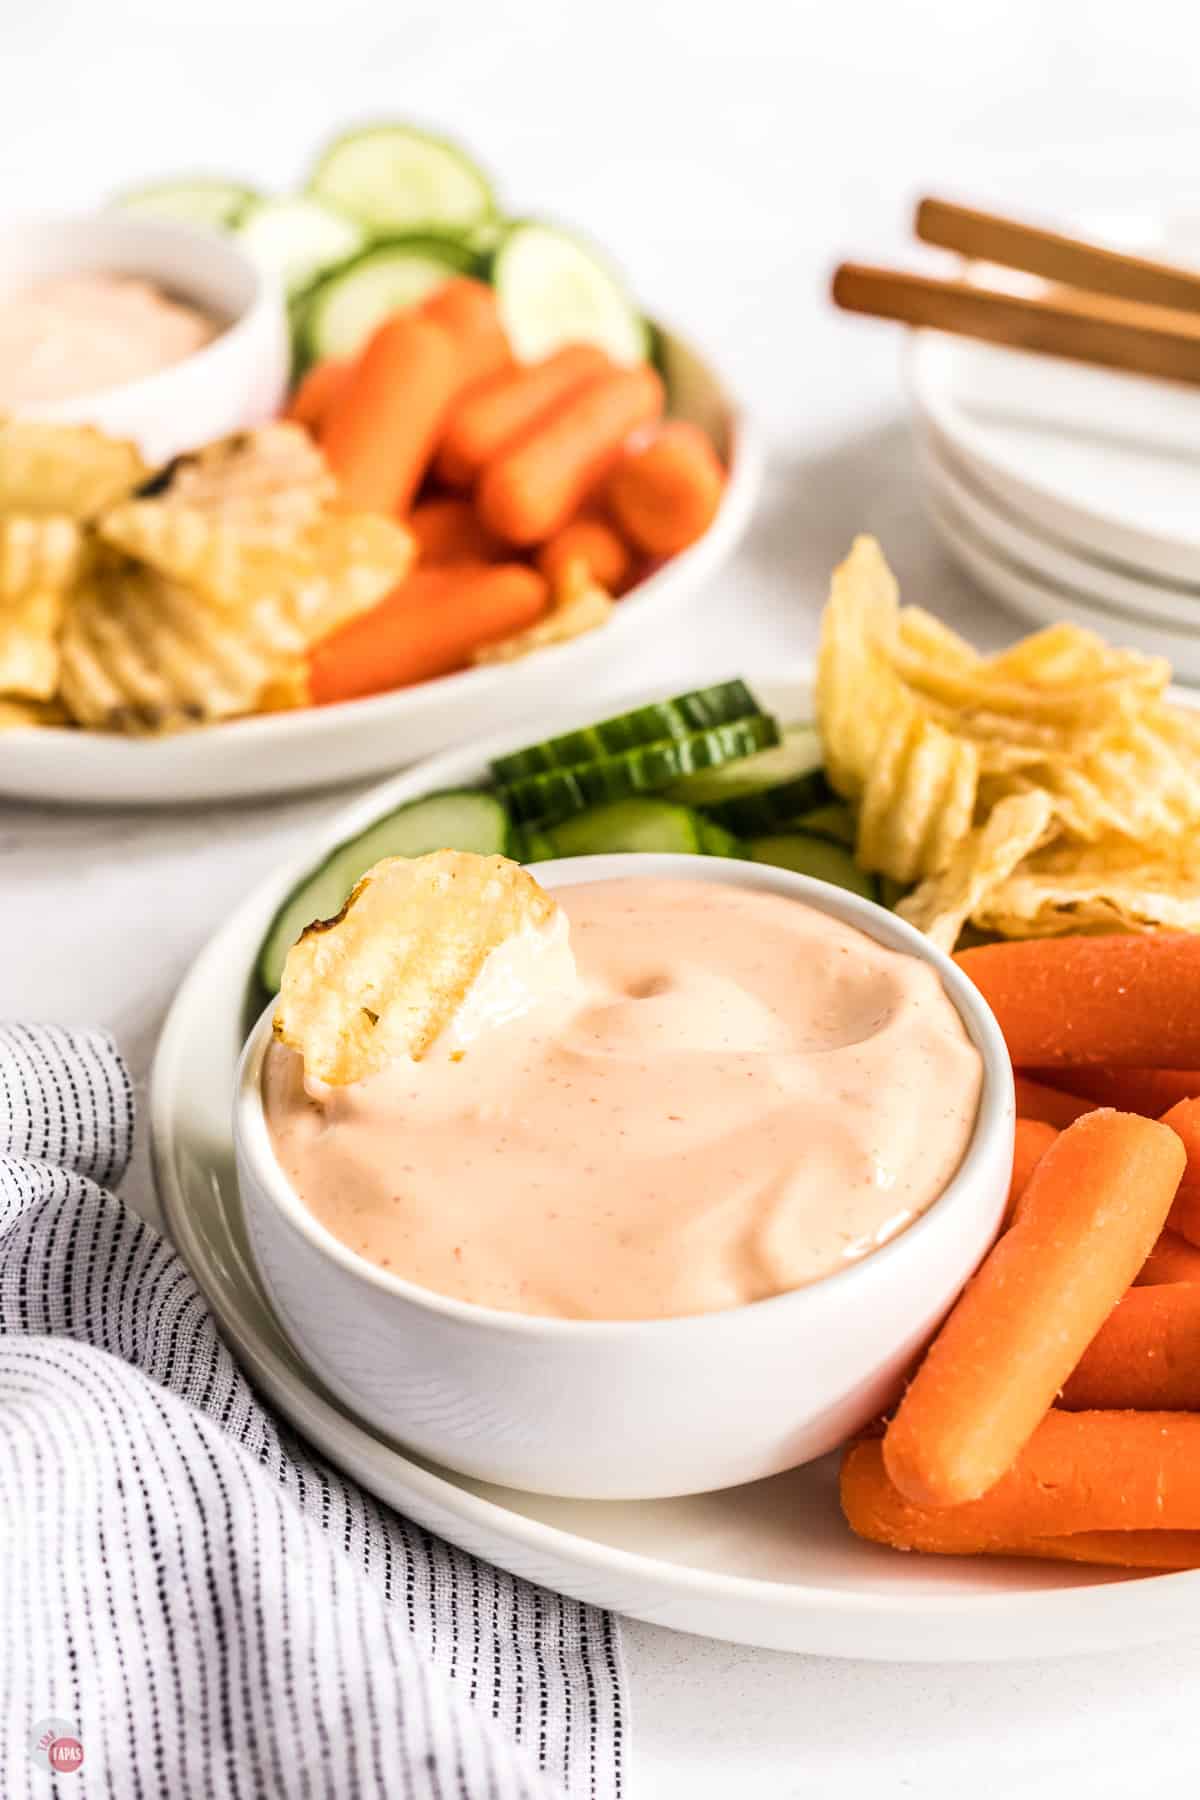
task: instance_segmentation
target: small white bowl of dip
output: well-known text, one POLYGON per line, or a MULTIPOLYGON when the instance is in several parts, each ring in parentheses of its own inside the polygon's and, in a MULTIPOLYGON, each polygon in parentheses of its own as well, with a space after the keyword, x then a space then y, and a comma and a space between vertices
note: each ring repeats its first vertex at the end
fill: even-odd
POLYGON ((152 465, 213 439, 262 422, 277 411, 286 393, 290 355, 285 305, 277 284, 230 238, 167 220, 114 212, 10 219, 0 227, 0 412, 89 425, 135 442, 152 465), (213 329, 189 332, 189 319, 213 329))
MULTIPOLYGON (((908 1367, 992 1242, 1003 1214, 1011 1168, 1014 1108, 1012 1069, 998 1026, 976 989, 951 960, 889 911, 850 893, 783 870, 725 859, 645 855, 578 858, 537 866, 537 879, 551 889, 634 878, 720 884, 799 901, 832 923, 830 955, 855 932, 933 972, 945 1001, 947 1030, 978 1053, 956 1066, 978 1068, 978 1105, 961 1127, 961 1158, 919 1216, 851 1263, 772 1296, 677 1316, 561 1317, 484 1305, 409 1280, 351 1248, 305 1205, 277 1156, 263 1096, 273 1007, 259 1020, 242 1054, 233 1135, 253 1257, 276 1313, 301 1356, 330 1392, 374 1427, 430 1459, 477 1479, 569 1498, 640 1499, 696 1493, 752 1481, 821 1456, 846 1440, 892 1401, 908 1367)), ((588 1095, 579 1095, 579 1138, 562 1143, 563 1208, 569 1208, 573 1170, 584 1164, 588 1095)), ((911 1108, 925 1090, 908 1070, 902 1105, 911 1108)), ((936 989, 923 972, 911 988, 927 1007, 936 989)), ((845 1193, 829 1193, 830 1216, 845 1208, 845 1193)))

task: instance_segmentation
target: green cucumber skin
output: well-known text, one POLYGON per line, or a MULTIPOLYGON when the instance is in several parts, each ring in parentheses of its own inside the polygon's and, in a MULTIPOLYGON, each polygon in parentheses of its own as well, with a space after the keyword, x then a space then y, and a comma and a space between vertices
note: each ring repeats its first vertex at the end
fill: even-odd
POLYGON ((264 939, 258 962, 259 980, 269 994, 278 991, 288 950, 314 919, 332 917, 345 902, 357 881, 375 862, 388 855, 420 855, 444 848, 469 850, 484 854, 509 854, 514 847, 512 826, 497 796, 481 789, 442 790, 401 806, 336 847, 313 872, 298 883, 279 907, 264 939), (461 840, 448 844, 445 824, 420 830, 425 817, 443 815, 448 804, 462 803, 474 815, 473 828, 448 832, 461 840))
MULTIPOLYGON (((400 131, 450 156, 470 173, 483 198, 483 204, 475 217, 468 221, 454 222, 453 232, 461 236, 494 220, 498 212, 494 185, 476 161, 457 140, 406 121, 396 120, 377 120, 340 133, 324 146, 313 162, 304 190, 353 212, 368 228, 381 234, 395 233, 399 228, 395 222, 380 219, 369 212, 359 210, 343 198, 326 193, 321 184, 321 176, 333 156, 346 145, 363 138, 400 131)), ((430 218, 407 222, 402 229, 416 233, 448 229, 445 219, 430 218)))
POLYGON ((478 269, 478 257, 458 239, 426 233, 410 236, 376 238, 353 256, 322 273, 314 282, 293 297, 293 325, 297 369, 301 373, 327 353, 321 343, 322 308, 334 290, 359 268, 389 253, 401 252, 444 264, 446 281, 460 275, 475 275, 478 269))
POLYGON ((713 822, 742 837, 768 835, 793 822, 799 823, 796 816, 816 807, 828 792, 823 771, 754 795, 748 795, 705 806, 704 811, 713 822))
POLYGON ((533 776, 501 788, 500 792, 513 817, 520 822, 549 825, 578 812, 640 793, 654 793, 671 786, 683 775, 752 754, 779 741, 777 722, 764 714, 682 737, 657 741, 622 754, 533 776))
POLYGON ((699 816, 688 809, 650 797, 632 797, 582 811, 550 828, 545 834, 555 857, 629 853, 701 854, 699 816))
POLYGON ((743 718, 762 716, 762 710, 747 684, 737 679, 622 713, 494 759, 491 765, 492 776, 504 786, 524 778, 621 754, 667 738, 683 737, 743 718))
POLYGON ((754 838, 746 847, 749 860, 789 870, 835 885, 869 900, 878 901, 879 891, 874 877, 859 869, 849 852, 828 840, 793 832, 754 838))

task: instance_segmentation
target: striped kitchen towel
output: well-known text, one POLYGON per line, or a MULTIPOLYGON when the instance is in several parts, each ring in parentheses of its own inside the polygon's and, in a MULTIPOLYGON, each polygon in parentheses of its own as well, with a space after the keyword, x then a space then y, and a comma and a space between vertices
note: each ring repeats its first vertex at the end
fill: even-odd
POLYGON ((502 1800, 567 1793, 612 1799, 621 1792, 622 1680, 615 1625, 609 1616, 501 1573, 421 1531, 334 1472, 262 1406, 221 1341, 199 1291, 167 1243, 112 1195, 130 1156, 134 1120, 130 1079, 110 1040, 98 1033, 0 1026, 0 1790, 7 1800, 52 1794, 214 1800, 227 1796, 400 1796, 502 1800))

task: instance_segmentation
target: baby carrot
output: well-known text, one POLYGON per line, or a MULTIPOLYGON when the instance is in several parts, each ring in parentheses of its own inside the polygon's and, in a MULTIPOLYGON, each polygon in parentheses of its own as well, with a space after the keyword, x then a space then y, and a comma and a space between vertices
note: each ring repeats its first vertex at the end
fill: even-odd
POLYGON ((1153 1286, 1184 1282, 1200 1283, 1200 1249, 1190 1243, 1178 1233, 1168 1228, 1164 1229, 1135 1280, 1135 1286, 1153 1286))
POLYGON ((499 545, 483 528, 469 499, 444 497, 421 502, 414 507, 407 520, 417 544, 420 565, 495 561, 499 554, 499 545))
POLYGON ((464 564, 418 570, 376 607, 355 618, 313 647, 309 654, 310 693, 314 705, 341 701, 434 678, 466 666, 474 650, 523 629, 537 620, 548 606, 548 590, 543 576, 521 564, 471 566, 464 564))
POLYGON ((350 509, 406 514, 423 476, 460 374, 454 341, 444 327, 409 312, 391 316, 373 335, 324 419, 320 443, 341 487, 343 503, 350 509))
POLYGON ((1179 1100, 1200 1097, 1200 1070, 1097 1066, 1024 1071, 1032 1081, 1047 1083, 1054 1088, 1070 1089, 1071 1093, 1098 1105, 1158 1118, 1179 1100))
POLYGON ((888 1474, 907 1499, 923 1505, 946 1506, 979 1499, 1009 1470, 1108 1314, 1141 1268, 1165 1221, 1185 1163, 1183 1146, 1169 1127, 1135 1116, 1100 1109, 1082 1117, 1063 1131, 1035 1167, 1011 1226, 992 1249, 936 1337, 887 1430, 884 1453, 888 1474))
POLYGON ((1050 1412, 1012 1470, 982 1499, 959 1506, 932 1509, 908 1501, 888 1478, 880 1441, 867 1438, 847 1448, 841 1465, 840 1496, 845 1518, 857 1536, 898 1549, 955 1555, 974 1554, 1029 1555, 1133 1567, 1181 1568, 1200 1565, 1200 1511, 1195 1458, 1200 1455, 1200 1421, 1173 1414, 1050 1412), (1173 1490, 1160 1508, 1152 1486, 1156 1474, 1170 1475, 1173 1490), (1126 1472, 1133 1477, 1127 1495, 1119 1486, 1126 1472))
POLYGON ((1168 1218, 1168 1226, 1193 1244, 1200 1244, 1200 1099, 1186 1099, 1180 1101, 1163 1114, 1161 1122, 1174 1130, 1182 1141, 1186 1154, 1186 1166, 1168 1218))
POLYGON ((1054 1126, 1042 1120, 1018 1116, 1015 1127, 1013 1172, 1011 1178, 1005 1220, 1011 1220, 1016 1214, 1020 1200, 1037 1165, 1045 1153, 1057 1139, 1059 1132, 1054 1126))
POLYGON ((1043 1121, 1060 1130, 1064 1129, 1078 1117, 1096 1108, 1098 1103, 1032 1079, 1018 1072, 1015 1076, 1016 1103, 1018 1116, 1025 1119, 1043 1121))
POLYGON ((459 400, 451 412, 434 466, 439 479, 454 488, 469 488, 485 465, 508 448, 583 385, 609 370, 609 360, 598 347, 583 344, 566 346, 540 362, 495 374, 459 400))
POLYGON ((1200 1064, 1200 935, 1162 933, 1017 941, 982 946, 960 952, 955 960, 980 989, 1001 1024, 1014 1064, 1022 1069, 1085 1065, 1181 1068, 1200 1064))
POLYGON ((304 426, 315 434, 319 431, 325 416, 348 377, 352 364, 349 358, 327 357, 311 366, 292 395, 284 414, 285 418, 304 426))
POLYGON ((493 289, 482 282, 464 276, 452 279, 435 290, 417 309, 421 316, 444 327, 454 340, 458 355, 460 391, 511 366, 513 358, 501 321, 493 289))
POLYGON ((1200 1285, 1185 1283, 1136 1286, 1123 1296, 1099 1330, 1063 1388, 1059 1404, 1069 1410, 1128 1409, 1147 1411, 1200 1411, 1200 1285))
POLYGON ((617 522, 637 548, 657 556, 672 556, 688 546, 705 532, 718 511, 725 480, 724 471, 709 438, 697 425, 678 420, 665 423, 648 442, 626 449, 609 478, 607 497, 617 522))
POLYGON ((584 510, 541 545, 534 560, 552 586, 560 581, 567 566, 573 561, 583 560, 593 580, 610 593, 615 594, 624 590, 631 571, 633 559, 628 545, 614 526, 598 511, 584 510))
POLYGON ((647 364, 614 370, 592 380, 484 468, 477 490, 477 503, 483 523, 498 536, 519 546, 541 542, 563 527, 608 470, 632 431, 658 417, 664 402, 662 380, 647 364))

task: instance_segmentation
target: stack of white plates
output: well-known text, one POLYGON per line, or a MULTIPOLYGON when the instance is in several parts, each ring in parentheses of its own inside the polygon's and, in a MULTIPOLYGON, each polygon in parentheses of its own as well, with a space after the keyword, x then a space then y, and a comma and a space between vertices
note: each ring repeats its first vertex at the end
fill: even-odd
POLYGON ((1070 619, 1126 646, 1170 658, 1179 679, 1200 683, 1200 388, 1142 379, 925 332, 915 339, 909 367, 923 483, 931 517, 950 554, 1004 606, 1036 626, 1070 619))

